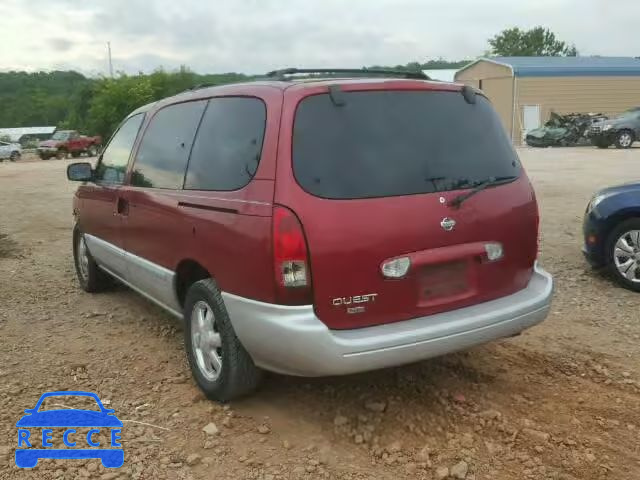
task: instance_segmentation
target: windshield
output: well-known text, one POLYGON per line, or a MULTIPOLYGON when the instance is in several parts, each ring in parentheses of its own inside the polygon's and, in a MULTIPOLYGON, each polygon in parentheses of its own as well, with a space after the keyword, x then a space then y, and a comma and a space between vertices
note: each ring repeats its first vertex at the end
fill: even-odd
POLYGON ((60 409, 75 409, 84 410, 101 411, 100 407, 95 399, 89 396, 69 395, 55 395, 44 398, 38 409, 39 412, 60 409))
POLYGON ((69 132, 55 132, 52 137, 53 140, 63 140, 61 141, 67 140, 70 134, 69 132))
POLYGON ((619 114, 616 118, 621 119, 629 119, 640 118, 640 110, 636 108, 631 110, 623 112, 624 113, 619 114))
POLYGON ((478 95, 476 104, 468 104, 459 92, 406 91, 345 92, 345 106, 335 106, 328 94, 309 96, 299 104, 294 125, 293 154, 293 166, 296 179, 306 191, 320 197, 336 199, 369 198, 438 192, 472 186, 491 177, 518 177, 520 166, 515 151, 497 115, 486 98, 478 95))

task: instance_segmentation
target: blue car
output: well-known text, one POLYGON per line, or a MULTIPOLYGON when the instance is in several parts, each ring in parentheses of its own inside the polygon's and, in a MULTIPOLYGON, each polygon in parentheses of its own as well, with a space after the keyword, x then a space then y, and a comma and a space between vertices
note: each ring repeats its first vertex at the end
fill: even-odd
POLYGON ((96 393, 76 391, 59 391, 46 393, 41 396, 34 408, 25 410, 26 414, 15 424, 18 428, 18 447, 15 453, 15 459, 17 467, 26 468, 34 467, 40 458, 69 459, 100 459, 105 468, 117 468, 123 465, 124 459, 124 452, 119 442, 122 423, 114 414, 114 410, 105 408, 96 393), (101 410, 67 409, 59 409, 43 411, 39 410, 45 398, 61 396, 90 397, 96 401, 101 410), (66 448, 52 448, 53 428, 65 428, 62 437, 66 448), (110 429, 110 435, 109 449, 94 440, 94 436, 99 433, 103 429, 110 429), (86 435, 77 434, 75 428, 87 428, 91 428, 86 435), (41 437, 36 435, 42 429, 41 437))
POLYGON ((583 251, 587 259, 594 267, 608 270, 621 285, 631 290, 640 292, 640 183, 631 183, 607 188, 596 193, 588 204, 583 223, 584 242, 583 251))

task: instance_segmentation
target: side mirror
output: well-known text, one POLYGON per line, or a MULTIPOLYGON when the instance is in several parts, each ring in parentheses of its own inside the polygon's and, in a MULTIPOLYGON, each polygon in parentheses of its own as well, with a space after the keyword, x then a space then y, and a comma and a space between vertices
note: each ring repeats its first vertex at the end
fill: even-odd
POLYGON ((67 178, 72 181, 88 181, 92 180, 93 176, 93 172, 91 164, 86 162, 80 163, 73 163, 67 166, 67 178))

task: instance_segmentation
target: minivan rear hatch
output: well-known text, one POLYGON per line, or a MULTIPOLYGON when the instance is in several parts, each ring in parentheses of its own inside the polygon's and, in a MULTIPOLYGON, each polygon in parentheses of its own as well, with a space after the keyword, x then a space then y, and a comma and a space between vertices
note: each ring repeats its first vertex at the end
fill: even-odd
POLYGON ((538 212, 533 192, 510 141, 489 101, 483 95, 463 96, 458 85, 398 81, 372 84, 365 88, 352 84, 299 89, 285 100, 284 132, 289 122, 293 139, 281 141, 280 148, 291 152, 291 159, 282 154, 278 181, 275 200, 293 210, 303 226, 309 250, 314 305, 317 316, 332 329, 355 328, 415 318, 494 299, 524 288, 529 280, 537 251, 538 212))

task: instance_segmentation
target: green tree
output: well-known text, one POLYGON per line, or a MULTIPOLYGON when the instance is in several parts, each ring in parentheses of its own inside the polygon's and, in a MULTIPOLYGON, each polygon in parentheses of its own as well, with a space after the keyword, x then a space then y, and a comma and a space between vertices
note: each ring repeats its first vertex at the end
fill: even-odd
MULTIPOLYGON (((184 66, 176 71, 157 70, 149 74, 128 75, 120 74, 114 78, 88 78, 77 72, 71 71, 36 72, 0 72, 0 127, 54 126, 66 129, 74 129, 89 135, 100 135, 106 141, 124 118, 138 107, 199 86, 211 86, 250 80, 256 77, 233 72, 199 75, 184 66)), ((451 62, 440 58, 423 62, 416 61, 392 67, 403 71, 414 71, 423 69, 460 68, 469 61, 459 61, 451 62)))
POLYGON ((54 71, 52 72, 8 72, 0 73, 0 127, 12 127, 58 125, 68 116, 74 104, 70 101, 73 92, 92 81, 77 72, 54 71))
POLYGON ((88 81, 77 87, 75 91, 71 93, 69 100, 71 106, 66 117, 62 122, 58 123, 58 127, 62 129, 74 129, 84 131, 87 125, 89 117, 89 110, 95 94, 95 90, 97 83, 96 81, 88 81))
POLYGON ((99 80, 94 90, 94 94, 90 104, 86 126, 88 131, 102 136, 105 141, 113 132, 126 115, 140 107, 155 100, 152 84, 149 76, 142 75, 134 76, 121 75, 116 78, 106 78, 99 80))
POLYGON ((144 105, 185 91, 203 85, 216 85, 245 80, 252 77, 234 73, 203 75, 196 74, 184 66, 175 72, 169 72, 159 69, 148 75, 142 74, 132 76, 121 74, 115 78, 105 78, 97 80, 92 89, 91 98, 87 106, 80 101, 75 105, 82 111, 71 114, 69 121, 82 122, 89 131, 100 135, 106 140, 125 117, 134 110, 144 105), (87 113, 85 117, 81 116, 83 111, 87 113))
POLYGON ((363 68, 380 69, 392 69, 400 71, 419 71, 427 69, 459 69, 471 62, 472 60, 449 61, 441 58, 429 60, 423 63, 416 61, 407 63, 403 65, 401 64, 393 66, 384 66, 376 65, 369 67, 365 67, 363 68))
POLYGON ((577 56, 578 53, 575 45, 570 45, 563 41, 558 40, 555 34, 548 29, 540 26, 527 30, 522 30, 517 27, 504 30, 492 38, 488 40, 490 47, 490 54, 500 56, 577 56))
POLYGON ((252 77, 237 73, 228 73, 200 75, 183 66, 175 72, 169 72, 159 69, 148 75, 142 74, 132 76, 121 74, 115 78, 88 78, 74 71, 32 72, 0 72, 0 128, 39 126, 53 126, 66 129, 75 129, 87 134, 98 134, 108 137, 126 115, 139 106, 202 85, 216 85, 246 80, 252 77))

